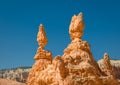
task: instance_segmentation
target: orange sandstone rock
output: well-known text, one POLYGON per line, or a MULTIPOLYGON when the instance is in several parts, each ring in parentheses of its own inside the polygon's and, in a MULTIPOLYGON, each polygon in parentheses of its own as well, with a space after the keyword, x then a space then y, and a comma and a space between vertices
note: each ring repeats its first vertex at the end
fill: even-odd
POLYGON ((40 46, 34 58, 36 61, 32 68, 31 72, 29 74, 27 81, 27 85, 118 85, 118 82, 114 76, 114 72, 113 72, 110 64, 108 55, 106 54, 105 53, 104 62, 104 66, 105 70, 101 70, 98 65, 94 59, 90 50, 90 46, 87 42, 80 39, 82 37, 83 33, 84 25, 82 13, 81 12, 78 16, 74 15, 72 18, 69 30, 69 33, 72 40, 71 42, 65 50, 64 49, 64 54, 61 56, 56 56, 53 60, 51 52, 44 50, 44 46, 47 44, 47 40, 43 26, 42 24, 40 27, 40 33, 39 31, 37 40, 40 46))
POLYGON ((103 71, 107 76, 111 76, 115 77, 115 72, 114 74, 112 66, 110 62, 109 56, 106 52, 104 55, 103 64, 103 71))
POLYGON ((43 25, 40 25, 37 39, 38 43, 40 47, 39 46, 36 54, 34 58, 36 61, 31 70, 28 76, 27 81, 27 85, 37 85, 37 80, 36 80, 39 76, 42 70, 46 69, 48 65, 52 63, 52 53, 46 50, 44 50, 44 47, 47 43, 48 42, 45 32, 43 25))
POLYGON ((84 24, 82 16, 83 16, 81 12, 77 17, 75 14, 72 18, 69 29, 70 36, 72 40, 75 38, 81 38, 83 34, 84 24))
POLYGON ((48 40, 46 36, 45 29, 44 31, 44 26, 41 24, 40 23, 39 29, 38 36, 37 34, 37 39, 39 46, 43 49, 46 44, 47 44, 48 40))

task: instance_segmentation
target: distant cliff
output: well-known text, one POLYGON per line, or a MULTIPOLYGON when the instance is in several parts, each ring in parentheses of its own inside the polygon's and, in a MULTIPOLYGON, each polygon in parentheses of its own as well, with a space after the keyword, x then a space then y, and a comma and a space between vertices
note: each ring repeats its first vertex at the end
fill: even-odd
POLYGON ((11 69, 0 70, 0 78, 12 80, 20 82, 25 83, 28 76, 29 70, 30 72, 31 67, 20 67, 11 69))

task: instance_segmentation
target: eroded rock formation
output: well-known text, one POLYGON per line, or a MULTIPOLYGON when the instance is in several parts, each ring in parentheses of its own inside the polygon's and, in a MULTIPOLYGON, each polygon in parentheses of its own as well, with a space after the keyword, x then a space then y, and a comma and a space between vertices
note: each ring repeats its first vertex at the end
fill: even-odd
POLYGON ((77 17, 75 14, 72 18, 69 29, 69 33, 72 40, 75 38, 81 38, 83 34, 84 27, 84 23, 82 18, 82 14, 81 12, 77 17))
POLYGON ((115 77, 115 74, 113 70, 112 66, 110 62, 109 56, 106 52, 104 55, 102 68, 101 69, 102 71, 105 75, 115 77))
POLYGON ((96 62, 93 58, 92 54, 90 50, 90 46, 87 42, 82 40, 81 38, 83 34, 84 25, 82 12, 78 16, 74 15, 72 18, 69 30, 70 37, 72 41, 64 51, 64 54, 61 56, 56 56, 53 60, 51 52, 44 50, 44 46, 47 44, 47 40, 43 26, 44 25, 40 25, 40 31, 38 32, 38 36, 37 40, 39 44, 40 47, 39 47, 37 52, 34 58, 36 62, 34 64, 27 80, 27 85, 118 85, 118 82, 114 76, 114 72, 112 71, 111 70, 111 66, 109 60, 108 55, 105 55, 104 64, 105 71, 101 70, 96 62))
POLYGON ((108 55, 109 54, 105 53, 103 59, 99 60, 98 63, 99 66, 101 70, 105 75, 112 76, 118 79, 120 79, 120 60, 110 60, 108 55))
POLYGON ((42 24, 39 26, 39 30, 37 38, 38 44, 39 46, 36 54, 34 58, 35 59, 35 63, 32 68, 27 79, 27 84, 30 85, 37 85, 37 79, 39 76, 41 72, 41 71, 46 69, 48 65, 52 63, 52 53, 48 51, 44 50, 44 46, 46 45, 48 41, 46 35, 43 25, 42 24))

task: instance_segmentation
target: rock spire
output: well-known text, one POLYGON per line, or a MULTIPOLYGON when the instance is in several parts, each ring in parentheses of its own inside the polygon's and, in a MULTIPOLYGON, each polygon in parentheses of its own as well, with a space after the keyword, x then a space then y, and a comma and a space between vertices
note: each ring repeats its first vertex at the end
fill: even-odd
POLYGON ((39 73, 40 74, 42 70, 46 69, 48 65, 50 65, 52 62, 52 53, 50 51, 44 50, 45 45, 47 44, 48 40, 46 36, 46 34, 44 28, 42 24, 40 24, 39 29, 39 31, 37 37, 37 41, 39 46, 35 56, 34 57, 35 61, 36 61, 34 65, 33 65, 31 70, 28 76, 27 81, 27 85, 38 85, 37 82, 37 80, 35 80, 39 77, 39 73))
POLYGON ((41 24, 40 23, 39 30, 37 37, 37 41, 40 47, 40 48, 44 49, 44 47, 48 42, 48 38, 47 40, 46 34, 44 28, 45 27, 41 24))
POLYGON ((71 22, 69 28, 69 33, 72 40, 76 38, 81 38, 83 34, 84 27, 83 16, 81 12, 77 15, 79 16, 74 15, 71 20, 71 22))
POLYGON ((106 70, 105 68, 105 72, 100 69, 97 63, 94 59, 91 52, 90 47, 90 46, 87 42, 80 39, 82 37, 84 28, 83 16, 81 12, 78 16, 75 15, 72 17, 70 25, 69 30, 70 37, 72 41, 71 42, 64 51, 64 54, 61 56, 57 56, 54 58, 52 58, 52 56, 51 52, 44 50, 44 46, 47 44, 47 40, 44 29, 42 25, 40 27, 40 32, 38 32, 38 38, 37 40, 40 46, 34 58, 36 62, 35 63, 32 68, 32 69, 29 74, 27 81, 27 85, 118 85, 118 81, 115 79, 114 74, 111 70, 111 66, 109 60, 108 55, 105 55, 104 63, 106 70))

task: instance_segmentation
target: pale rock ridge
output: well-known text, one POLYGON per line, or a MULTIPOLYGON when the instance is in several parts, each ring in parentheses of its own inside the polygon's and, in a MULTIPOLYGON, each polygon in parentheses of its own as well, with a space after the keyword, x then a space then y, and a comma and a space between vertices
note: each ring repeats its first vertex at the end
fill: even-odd
MULTIPOLYGON (((34 58, 36 61, 32 68, 31 72, 29 74, 27 81, 27 85, 118 85, 118 82, 114 76, 114 74, 111 70, 110 72, 111 69, 108 56, 106 54, 105 57, 105 65, 108 65, 104 68, 106 69, 105 73, 104 71, 101 70, 96 62, 93 58, 92 54, 90 50, 90 46, 87 42, 80 39, 82 37, 83 33, 84 25, 82 13, 81 13, 77 16, 73 16, 71 22, 69 30, 69 33, 72 40, 70 44, 68 46, 64 51, 64 54, 61 56, 56 56, 53 60, 51 53, 48 51, 44 50, 44 46, 45 46, 47 41, 45 37, 45 31, 40 29, 40 33, 37 34, 41 37, 38 37, 38 43, 39 43, 41 47, 39 47, 37 52, 34 58), (107 71, 109 72, 106 73, 106 72, 107 71), (44 38, 41 38, 42 37, 44 38)), ((42 28, 43 29, 43 25, 42 28)))
POLYGON ((32 67, 21 67, 17 68, 9 69, 4 70, 0 70, 0 78, 7 79, 19 82, 25 83, 28 76, 29 72, 31 68, 32 67))

